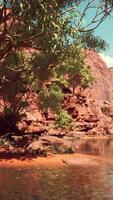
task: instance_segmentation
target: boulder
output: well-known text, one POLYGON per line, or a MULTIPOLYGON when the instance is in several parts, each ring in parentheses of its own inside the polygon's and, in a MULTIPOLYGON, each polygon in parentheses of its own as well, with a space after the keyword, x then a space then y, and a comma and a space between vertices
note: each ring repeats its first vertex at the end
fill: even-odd
POLYGON ((28 146, 26 150, 30 153, 38 154, 36 153, 40 154, 43 154, 45 151, 46 150, 41 141, 37 140, 35 141, 34 141, 28 146))
POLYGON ((31 110, 33 111, 26 112, 26 122, 43 122, 43 117, 41 113, 42 112, 40 112, 37 110, 31 110))
POLYGON ((23 131, 24 132, 27 128, 28 127, 27 123, 23 120, 22 120, 18 122, 17 122, 16 126, 18 130, 23 131))
POLYGON ((35 122, 32 122, 27 128, 25 131, 25 133, 32 133, 30 134, 35 133, 40 134, 45 132, 47 130, 45 126, 43 126, 43 124, 35 122))
POLYGON ((66 135, 68 133, 66 131, 59 128, 60 129, 52 129, 52 128, 48 130, 47 135, 52 136, 62 137, 66 135))

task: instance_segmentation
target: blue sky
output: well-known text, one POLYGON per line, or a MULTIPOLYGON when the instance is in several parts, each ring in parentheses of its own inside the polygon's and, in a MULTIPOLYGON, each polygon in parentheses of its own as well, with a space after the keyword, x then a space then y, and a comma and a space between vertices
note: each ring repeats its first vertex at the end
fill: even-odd
POLYGON ((96 31, 95 30, 96 35, 100 36, 104 39, 106 40, 109 45, 109 47, 106 52, 108 55, 113 57, 113 18, 107 18, 109 19, 105 20, 105 22, 104 22, 99 26, 101 27, 98 27, 96 31))
MULTIPOLYGON (((100 24, 100 25, 95 31, 95 35, 99 36, 107 42, 109 46, 109 48, 105 51, 100 54, 101 56, 107 64, 109 66, 107 67, 113 66, 113 17, 109 17, 104 21, 104 22, 100 24)), ((95 17, 96 9, 94 8, 89 8, 84 18, 84 23, 87 24, 89 23, 87 22, 90 22, 93 17, 94 15, 95 17)), ((86 1, 82 1, 81 6, 79 7, 81 12, 82 12, 89 1, 87 0, 86 1)), ((100 0, 94 0, 92 4, 90 5, 94 5, 94 6, 99 4, 100 2, 100 0)), ((113 16, 113 12, 112 15, 113 16)))
POLYGON ((100 53, 100 54, 102 58, 106 63, 108 67, 113 67, 113 18, 108 18, 108 19, 104 21, 106 22, 103 22, 100 26, 95 32, 96 35, 100 36, 105 40, 106 40, 109 45, 109 48, 104 52, 100 53))
POLYGON ((109 48, 104 52, 100 53, 100 55, 102 58, 106 63, 108 67, 113 67, 113 18, 109 17, 97 28, 97 30, 95 32, 96 35, 100 36, 105 40, 106 40, 109 46, 109 48))

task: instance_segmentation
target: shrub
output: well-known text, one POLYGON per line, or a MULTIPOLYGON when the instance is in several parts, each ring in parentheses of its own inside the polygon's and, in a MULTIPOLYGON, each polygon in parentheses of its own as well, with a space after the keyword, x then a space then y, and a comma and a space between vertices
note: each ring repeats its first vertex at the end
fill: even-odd
POLYGON ((56 120, 55 125, 56 127, 65 128, 65 127, 72 128, 74 124, 73 121, 72 117, 70 116, 66 110, 61 110, 58 115, 56 120))

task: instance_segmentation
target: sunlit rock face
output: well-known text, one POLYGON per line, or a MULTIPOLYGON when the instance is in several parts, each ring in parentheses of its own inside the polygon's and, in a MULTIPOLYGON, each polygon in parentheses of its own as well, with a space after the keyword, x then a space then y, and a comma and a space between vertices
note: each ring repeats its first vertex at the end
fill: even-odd
POLYGON ((91 68, 91 70, 95 79, 95 83, 93 85, 91 89, 91 93, 89 92, 91 96, 95 101, 97 105, 103 105, 106 101, 106 103, 110 103, 113 104, 113 71, 112 67, 111 69, 108 68, 100 56, 96 52, 92 51, 87 51, 86 54, 86 62, 91 68))
POLYGON ((100 132, 113 134, 112 122, 113 118, 113 70, 112 68, 108 68, 102 59, 99 55, 99 54, 93 51, 89 50, 87 50, 85 54, 86 54, 86 59, 85 61, 90 67, 94 78, 94 82, 90 87, 83 91, 83 94, 86 98, 86 102, 83 106, 87 111, 85 112, 84 117, 82 116, 83 117, 85 121, 90 122, 95 120, 92 119, 96 118, 94 119, 98 118, 97 119, 96 125, 90 130, 94 130, 94 133, 100 133, 100 132), (87 121, 86 119, 87 117, 87 121))
POLYGON ((85 135, 83 134, 94 135, 98 135, 102 134, 104 135, 109 134, 113 134, 113 81, 113 70, 112 68, 108 68, 98 53, 90 50, 85 51, 86 60, 85 58, 85 63, 90 66, 92 74, 94 78, 94 81, 92 85, 85 89, 81 89, 80 87, 76 87, 74 96, 67 94, 67 99, 65 103, 65 106, 74 119, 76 123, 76 129, 75 134, 80 134, 85 135))

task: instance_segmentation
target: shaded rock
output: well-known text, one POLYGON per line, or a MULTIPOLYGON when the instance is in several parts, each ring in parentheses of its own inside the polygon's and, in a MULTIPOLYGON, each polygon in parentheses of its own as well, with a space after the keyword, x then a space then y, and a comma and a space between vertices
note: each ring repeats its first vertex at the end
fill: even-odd
POLYGON ((66 135, 68 133, 66 131, 59 128, 60 129, 52 129, 52 128, 48 130, 47 134, 51 136, 53 136, 62 137, 66 135))
POLYGON ((18 147, 23 148, 25 148, 28 144, 30 140, 30 137, 26 136, 27 135, 17 136, 13 135, 11 138, 11 140, 16 148, 18 147))
POLYGON ((47 120, 51 120, 51 121, 56 119, 56 114, 55 114, 50 110, 48 110, 46 114, 46 118, 47 120))
POLYGON ((102 113, 106 115, 107 116, 111 116, 109 117, 113 118, 113 107, 112 107, 109 105, 110 106, 106 105, 105 107, 105 105, 101 107, 102 113))
POLYGON ((87 115, 84 120, 86 122, 93 122, 97 123, 99 120, 99 119, 98 115, 87 115))
POLYGON ((73 132, 73 136, 75 139, 78 138, 83 138, 86 134, 86 132, 84 131, 74 130, 73 132))
POLYGON ((73 139, 72 141, 70 137, 59 138, 54 136, 42 136, 40 139, 42 144, 48 146, 48 149, 54 152, 59 153, 71 153, 75 152, 75 147, 73 139))
POLYGON ((41 141, 35 140, 37 141, 34 141, 28 146, 26 150, 31 153, 37 153, 35 154, 40 153, 38 154, 43 153, 45 152, 45 147, 43 146, 41 141))
POLYGON ((26 151, 24 148, 18 147, 19 148, 14 148, 14 151, 13 149, 12 154, 17 155, 25 155, 26 151))
POLYGON ((27 128, 28 127, 27 123, 23 120, 22 120, 17 123, 16 124, 17 129, 24 132, 27 128))
POLYGON ((5 141, 1 148, 0 147, 1 151, 9 152, 13 152, 14 148, 13 145, 11 145, 9 141, 5 141))
POLYGON ((40 134, 43 133, 47 130, 45 126, 42 125, 44 124, 33 122, 27 127, 27 130, 26 128, 25 133, 32 133, 30 134, 35 133, 39 134, 38 133, 40 134))
POLYGON ((72 106, 70 106, 70 108, 69 106, 67 110, 68 112, 72 117, 74 119, 76 119, 78 117, 78 113, 80 113, 75 109, 75 105, 74 107, 72 106))
POLYGON ((81 123, 77 123, 76 126, 76 130, 81 131, 85 131, 83 132, 87 131, 86 132, 92 129, 98 125, 95 123, 91 123, 83 122, 81 123))
POLYGON ((68 93, 66 94, 71 94, 72 92, 70 88, 68 87, 63 87, 62 89, 65 94, 68 93))
POLYGON ((18 136, 12 135, 11 137, 14 142, 21 142, 19 141, 23 140, 23 136, 18 136))
POLYGON ((51 145, 51 144, 55 143, 59 143, 62 144, 63 143, 63 139, 61 138, 60 138, 53 136, 42 136, 40 139, 41 142, 42 140, 42 143, 46 145, 47 144, 51 145))

